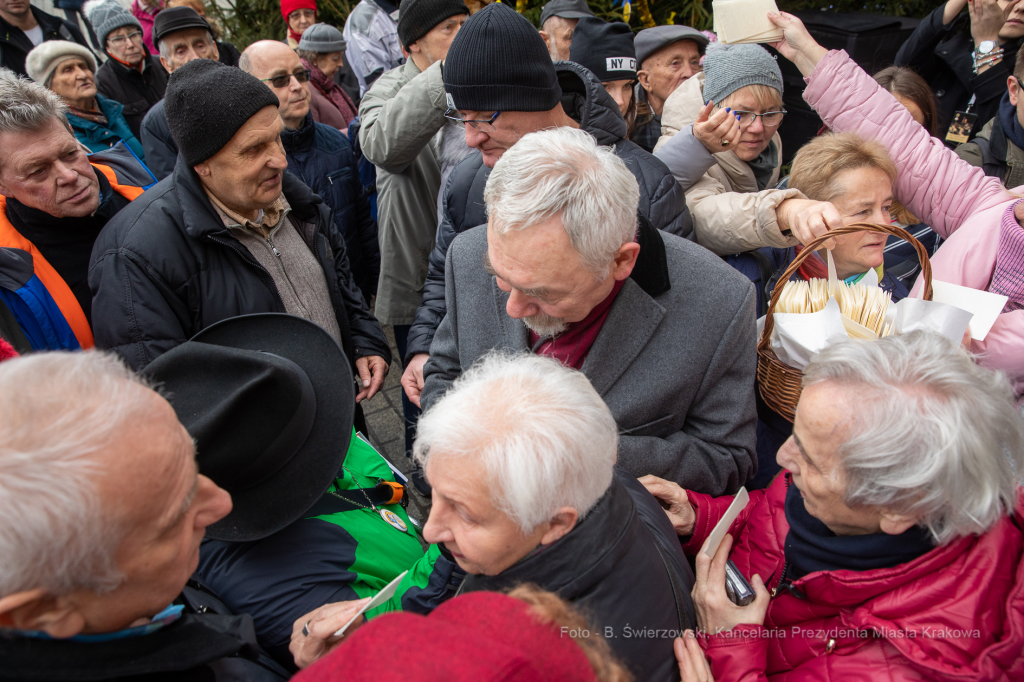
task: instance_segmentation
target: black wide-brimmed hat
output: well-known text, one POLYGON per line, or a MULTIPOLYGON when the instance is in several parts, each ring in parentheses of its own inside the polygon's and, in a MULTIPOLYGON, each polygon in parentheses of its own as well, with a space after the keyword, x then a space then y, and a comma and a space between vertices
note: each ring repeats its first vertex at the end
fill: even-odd
POLYGON ((269 313, 230 318, 205 329, 187 342, 158 357, 142 373, 159 386, 197 445, 198 470, 231 494, 234 509, 227 517, 207 528, 207 537, 227 541, 253 541, 270 535, 301 518, 325 492, 342 466, 350 442, 355 405, 352 372, 344 352, 330 334, 312 322, 287 314, 269 313))

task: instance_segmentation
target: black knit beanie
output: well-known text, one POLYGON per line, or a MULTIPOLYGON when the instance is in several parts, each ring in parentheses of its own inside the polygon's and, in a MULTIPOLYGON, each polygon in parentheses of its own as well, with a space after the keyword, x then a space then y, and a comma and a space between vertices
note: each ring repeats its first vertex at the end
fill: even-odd
POLYGON ((402 45, 408 51, 410 45, 424 36, 440 23, 453 16, 464 14, 469 14, 469 9, 462 0, 405 0, 401 6, 397 26, 398 36, 402 45))
POLYGON ((169 78, 164 100, 168 127, 177 146, 186 163, 191 166, 204 162, 219 152, 245 123, 261 110, 269 106, 279 107, 279 98, 264 83, 242 70, 208 59, 195 59, 174 71, 169 78))
POLYGON ((627 24, 619 22, 609 23, 595 17, 580 19, 573 33, 570 49, 570 60, 587 68, 602 82, 636 79, 636 58, 633 33, 627 24))
POLYGON ((444 64, 443 74, 446 92, 450 95, 456 109, 474 111, 549 111, 559 103, 562 94, 554 67, 546 46, 535 27, 506 3, 491 3, 468 19, 453 41, 444 64))

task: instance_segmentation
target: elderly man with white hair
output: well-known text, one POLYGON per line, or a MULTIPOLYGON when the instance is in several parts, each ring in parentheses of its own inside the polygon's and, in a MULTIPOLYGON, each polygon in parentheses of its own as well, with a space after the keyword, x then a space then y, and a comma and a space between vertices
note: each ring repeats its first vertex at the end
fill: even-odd
POLYGON ((756 346, 753 287, 716 256, 686 240, 654 230, 642 215, 637 223, 638 183, 621 159, 582 130, 559 128, 526 135, 497 161, 484 189, 489 221, 458 236, 446 256, 447 313, 435 336, 424 374, 423 406, 436 402, 465 368, 494 348, 552 356, 568 366, 581 369, 610 408, 620 434, 618 463, 635 476, 655 474, 712 495, 736 491, 754 472, 756 346))
MULTIPOLYGON (((432 507, 422 535, 433 544, 425 557, 403 579, 395 598, 369 615, 398 609, 426 613, 454 594, 475 591, 504 591, 529 582, 572 602, 590 616, 590 625, 603 635, 637 680, 668 681, 678 676, 671 640, 694 622, 690 595, 693 578, 670 524, 654 498, 630 475, 616 466, 617 427, 611 413, 584 375, 550 358, 493 353, 485 357, 456 381, 451 391, 420 417, 414 453, 433 488, 432 507)), ((325 606, 296 621, 291 650, 302 668, 339 644, 332 635, 352 614, 345 602, 325 606)))
POLYGON ((197 470, 194 444, 169 403, 112 356, 89 350, 81 353, 42 353, 0 362, 0 554, 0 680, 98 680, 159 679, 163 680, 234 679, 273 681, 288 679, 285 671, 259 653, 250 616, 225 615, 216 599, 185 586, 196 567, 205 529, 227 515, 232 507, 229 495, 197 470))
POLYGON ((712 560, 698 551, 732 500, 691 492, 652 477, 642 481, 664 503, 688 554, 696 554, 697 582, 693 593, 702 637, 686 637, 677 644, 684 681, 727 680, 1024 680, 1024 561, 1024 507, 1020 487, 1024 474, 1024 426, 1005 376, 977 366, 970 357, 936 334, 916 332, 872 342, 847 342, 828 347, 807 366, 792 435, 777 454, 784 471, 768 489, 755 491, 712 560), (750 580, 758 598, 745 608, 729 602, 724 587, 727 558, 750 580))

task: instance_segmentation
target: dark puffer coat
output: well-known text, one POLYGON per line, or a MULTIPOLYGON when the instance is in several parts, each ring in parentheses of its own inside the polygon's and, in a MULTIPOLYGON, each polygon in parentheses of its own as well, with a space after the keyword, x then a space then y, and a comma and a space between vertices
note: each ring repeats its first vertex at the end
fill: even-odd
MULTIPOLYGON (((172 175, 151 188, 109 221, 93 247, 88 282, 93 295, 93 323, 97 347, 116 351, 134 369, 139 370, 161 354, 186 341, 201 330, 221 320, 247 314, 286 311, 272 277, 222 223, 194 171, 180 160, 172 175)), ((352 362, 363 356, 380 355, 390 364, 391 356, 387 339, 352 281, 344 239, 332 220, 329 207, 290 172, 283 173, 283 192, 292 210, 289 216, 323 269, 341 333, 343 349, 352 362)))
POLYGON ((143 72, 126 65, 111 57, 97 70, 95 79, 97 88, 100 94, 123 105, 123 115, 135 137, 139 139, 143 119, 151 107, 163 98, 169 76, 161 64, 159 58, 149 55, 147 47, 143 46, 146 51, 143 72))
POLYGON ((380 269, 380 255, 377 226, 371 215, 369 201, 364 194, 353 152, 348 139, 336 129, 313 121, 311 113, 307 113, 303 127, 298 130, 283 130, 281 138, 287 155, 289 170, 300 178, 312 190, 321 197, 332 211, 335 225, 344 237, 353 279, 367 302, 376 292, 380 269))
MULTIPOLYGON (((581 128, 595 137, 599 145, 611 146, 637 179, 640 191, 639 210, 657 229, 693 240, 692 220, 686 205, 683 190, 664 163, 626 138, 627 126, 616 104, 603 86, 589 70, 572 62, 557 62, 555 66, 563 94, 562 105, 568 115, 580 124, 581 128)), ((445 257, 450 244, 457 234, 487 222, 483 194, 490 169, 484 165, 480 154, 473 154, 456 166, 449 177, 444 193, 443 204, 444 214, 437 230, 435 247, 429 258, 429 269, 423 292, 423 300, 409 333, 406 359, 420 353, 428 353, 435 332, 445 314, 444 281, 445 257)))

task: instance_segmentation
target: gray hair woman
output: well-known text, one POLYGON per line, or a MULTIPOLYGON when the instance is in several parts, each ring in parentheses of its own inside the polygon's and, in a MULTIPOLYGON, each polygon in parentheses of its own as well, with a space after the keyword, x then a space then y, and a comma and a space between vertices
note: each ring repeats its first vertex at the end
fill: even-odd
POLYGON ((334 74, 343 64, 343 54, 346 49, 346 43, 340 31, 335 27, 322 23, 317 23, 306 29, 300 39, 297 52, 305 68, 310 71, 311 93, 311 107, 315 121, 340 129, 345 130, 350 122, 358 115, 358 110, 349 96, 333 79, 334 74))
MULTIPOLYGON (((971 357, 937 334, 920 331, 870 342, 849 341, 826 348, 806 367, 792 436, 777 454, 784 471, 767 490, 750 493, 750 502, 711 559, 700 548, 731 500, 697 494, 651 476, 644 481, 650 491, 670 506, 668 513, 689 554, 697 554, 694 596, 699 626, 709 635, 703 644, 717 679, 768 679, 938 679, 953 670, 979 680, 1019 679, 1023 673, 1024 617, 1019 606, 1024 590, 1022 552, 1024 505, 1019 490, 1024 472, 1024 426, 1005 376, 977 366, 971 357), (757 598, 744 608, 734 605, 725 594, 726 559, 749 579, 757 598)), ((700 646, 687 637, 677 645, 684 680, 702 679, 709 670, 700 646)))

